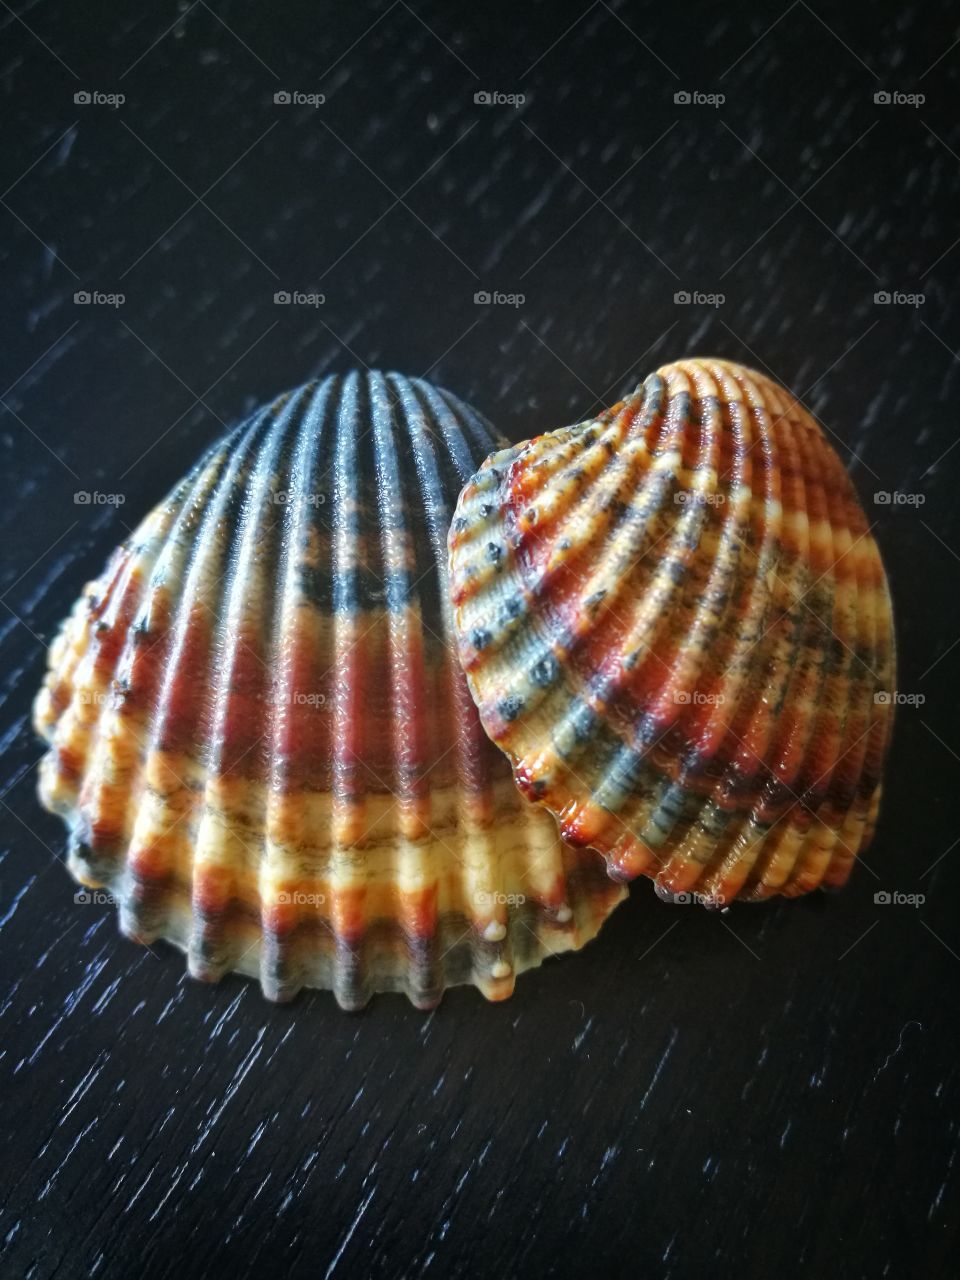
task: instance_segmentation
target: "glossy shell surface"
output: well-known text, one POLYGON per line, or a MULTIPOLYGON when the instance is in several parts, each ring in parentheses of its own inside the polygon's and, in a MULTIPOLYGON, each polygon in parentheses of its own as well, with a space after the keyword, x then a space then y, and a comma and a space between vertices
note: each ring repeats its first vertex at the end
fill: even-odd
POLYGON ((664 897, 690 892, 717 903, 841 886, 872 833, 880 796, 880 774, 891 728, 894 646, 890 598, 879 552, 846 470, 816 421, 786 391, 762 375, 726 361, 690 359, 662 367, 632 395, 598 417, 493 455, 461 496, 450 533, 451 585, 462 661, 486 730, 512 759, 520 788, 558 815, 565 839, 603 851, 616 877, 651 876, 664 897))
POLYGON ((486 422, 456 398, 420 380, 373 373, 327 378, 280 397, 220 441, 115 553, 102 576, 87 587, 52 646, 46 683, 35 704, 35 725, 51 746, 41 765, 40 798, 69 824, 69 868, 83 885, 104 887, 117 899, 122 932, 144 942, 165 939, 186 950, 192 975, 212 980, 232 970, 258 976, 266 996, 283 1000, 305 986, 332 989, 343 1007, 360 1008, 376 990, 403 990, 420 1007, 434 1006, 446 986, 473 981, 492 1000, 510 995, 516 973, 591 938, 623 895, 598 857, 562 844, 554 818, 517 794, 507 759, 486 739, 456 659, 446 571, 446 536, 457 493, 496 442, 486 422))

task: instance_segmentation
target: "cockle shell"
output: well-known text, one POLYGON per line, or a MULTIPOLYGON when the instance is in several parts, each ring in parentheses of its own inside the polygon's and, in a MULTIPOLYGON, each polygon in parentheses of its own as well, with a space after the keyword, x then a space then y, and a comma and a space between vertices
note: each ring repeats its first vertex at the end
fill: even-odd
POLYGON ((610 881, 600 858, 562 844, 554 819, 516 793, 508 762, 483 734, 457 661, 447 594, 446 535, 457 493, 497 440, 474 410, 424 381, 373 373, 327 378, 282 396, 224 437, 118 549, 101 577, 87 587, 50 650, 49 673, 34 710, 37 729, 51 745, 41 765, 41 799, 69 823, 69 868, 84 885, 105 887, 117 899, 122 932, 141 941, 165 939, 186 950, 192 975, 215 980, 230 970, 259 976, 268 997, 286 999, 305 986, 332 989, 342 1007, 360 1008, 374 991, 403 989, 417 1006, 432 1007, 448 985, 473 981, 490 1000, 510 995, 516 973, 591 938, 625 893, 610 881))
POLYGON ((605 414, 492 455, 461 496, 450 534, 451 582, 461 658, 486 731, 511 758, 520 787, 558 816, 565 839, 601 850, 617 878, 648 874, 665 897, 689 892, 717 902, 841 886, 871 836, 879 803, 881 768, 890 732, 894 650, 890 597, 878 550, 843 464, 808 411, 772 380, 725 360, 693 359, 666 365, 605 414))

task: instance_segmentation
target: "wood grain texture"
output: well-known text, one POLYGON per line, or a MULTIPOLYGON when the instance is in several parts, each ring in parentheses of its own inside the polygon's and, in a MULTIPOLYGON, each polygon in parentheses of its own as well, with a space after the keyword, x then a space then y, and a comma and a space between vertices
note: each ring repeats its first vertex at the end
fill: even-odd
POLYGON ((960 746, 954 713, 960 668, 957 213, 960 184, 958 17, 949 3, 817 6, 494 3, 473 14, 428 0, 268 8, 234 0, 129 7, 14 0, 0 9, 4 125, 0 177, 0 269, 4 290, 0 665, 0 1100, 0 1265, 10 1277, 523 1275, 930 1277, 949 1274, 957 1243, 958 1070, 955 1046, 960 863, 953 811, 960 746), (585 951, 524 976, 511 1003, 488 1008, 473 990, 453 991, 429 1017, 390 996, 349 1017, 323 992, 274 1010, 241 978, 210 988, 191 982, 171 949, 142 950, 118 937, 109 904, 74 904, 60 824, 37 806, 29 709, 55 626, 112 548, 226 425, 281 388, 360 363, 429 376, 472 402, 514 440, 588 415, 667 359, 700 352, 741 360, 788 384, 830 432, 869 511, 890 572, 898 623, 901 692, 926 699, 899 707, 878 838, 844 894, 714 913, 662 904, 644 883, 585 951), (323 306, 274 304, 279 290, 324 293, 323 306), (278 90, 325 94, 324 105, 274 105, 278 90), (125 294, 122 306, 73 303, 81 290, 125 294), (120 107, 73 102, 77 91, 125 94, 120 107), (522 106, 475 104, 478 91, 526 95, 522 106), (721 106, 674 103, 677 91, 726 95, 721 106), (922 305, 873 303, 878 290, 925 295, 922 305), (874 103, 876 92, 924 93, 923 105, 874 103), (474 303, 479 290, 525 295, 522 305, 474 303), (723 305, 673 302, 679 290, 724 295, 723 305), (922 906, 875 903, 875 893, 924 894, 922 906), (73 502, 79 492, 122 495, 123 504, 73 502), (877 505, 874 493, 899 491, 924 500, 877 505))

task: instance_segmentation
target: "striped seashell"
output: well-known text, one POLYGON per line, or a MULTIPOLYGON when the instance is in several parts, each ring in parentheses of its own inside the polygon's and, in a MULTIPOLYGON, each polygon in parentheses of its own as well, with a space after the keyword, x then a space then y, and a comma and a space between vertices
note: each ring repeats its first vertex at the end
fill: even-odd
POLYGON ((765 377, 726 361, 693 359, 666 365, 599 418, 550 433, 493 455, 462 493, 450 534, 451 583, 461 660, 487 733, 512 759, 520 788, 559 817, 565 840, 600 850, 618 879, 649 875, 664 898, 691 892, 711 903, 842 886, 873 832, 891 723, 894 647, 890 597, 879 553, 848 475, 815 421, 787 392, 765 377))
POLYGON ((402 990, 420 1007, 434 1006, 447 986, 471 981, 491 1000, 509 996, 517 973, 591 939, 625 892, 608 878, 602 859, 562 844, 554 819, 516 793, 508 762, 485 738, 456 658, 447 588, 445 539, 456 494, 496 442, 486 422, 459 400, 419 379, 356 373, 312 383, 281 397, 222 438, 115 553, 101 578, 88 586, 51 648, 49 672, 35 706, 35 725, 51 746, 41 765, 41 801, 69 824, 69 870, 85 885, 105 887, 118 899, 121 931, 147 944, 160 937, 186 950, 192 975, 214 980, 230 970, 258 976, 267 997, 285 1000, 304 986, 332 989, 343 1008, 360 1008, 375 991, 402 990))

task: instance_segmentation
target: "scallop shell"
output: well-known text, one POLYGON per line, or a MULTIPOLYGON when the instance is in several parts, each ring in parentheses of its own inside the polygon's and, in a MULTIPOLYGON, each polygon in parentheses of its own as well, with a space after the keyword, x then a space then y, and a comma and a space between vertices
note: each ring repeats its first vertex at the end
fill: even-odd
POLYGON ((488 734, 512 759, 520 788, 559 817, 564 839, 601 850, 616 878, 652 877, 663 897, 692 892, 710 903, 842 886, 872 835, 879 802, 881 769, 890 734, 894 657, 891 603, 879 552, 848 475, 815 421, 788 393, 764 376, 723 360, 693 359, 666 365, 599 418, 550 433, 493 455, 462 493, 450 534, 451 582, 461 661, 488 734))
POLYGON ((35 706, 35 725, 51 746, 41 765, 40 799, 69 824, 69 869, 82 884, 107 888, 117 901, 122 932, 147 944, 160 937, 185 949, 193 976, 214 980, 230 970, 258 976, 267 997, 285 1000, 304 986, 332 989, 342 1007, 360 1008, 374 991, 402 990, 420 1007, 432 1007, 449 985, 473 981, 490 1000, 510 995, 516 973, 590 939, 624 895, 598 857, 562 844, 554 819, 515 792, 508 761, 486 740, 457 662, 447 590, 445 538, 456 494, 496 442, 487 423, 459 400, 421 380, 372 373, 328 378, 282 396, 224 437, 118 549, 101 577, 87 587, 51 648, 49 672, 35 706))

